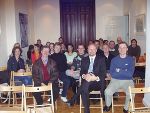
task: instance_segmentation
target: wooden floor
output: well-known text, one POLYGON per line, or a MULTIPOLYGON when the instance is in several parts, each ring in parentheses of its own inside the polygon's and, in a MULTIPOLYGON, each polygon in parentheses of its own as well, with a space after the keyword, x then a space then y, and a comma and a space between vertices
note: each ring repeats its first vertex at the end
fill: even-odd
MULTIPOLYGON (((67 104, 61 101, 60 98, 59 98, 57 102, 58 106, 57 112, 55 113, 80 113, 80 106, 79 105, 75 105, 72 107, 68 107, 67 104)), ((140 94, 137 95, 135 96, 135 100, 136 106, 143 106, 142 102, 143 96, 143 94, 138 95, 140 94)), ((114 112, 115 113, 123 113, 123 107, 122 106, 120 107, 116 106, 114 112)), ((90 109, 91 112, 89 113, 101 113, 100 109, 90 109)), ((118 101, 114 101, 114 104, 118 104, 119 103, 124 104, 124 99, 119 99, 118 101)), ((72 94, 69 90, 69 93, 68 91, 69 97, 68 97, 69 99, 72 94)), ((144 87, 143 83, 142 85, 138 85, 135 87, 144 87)), ((106 113, 112 113, 112 111, 108 112, 106 113)), ((85 113, 83 111, 82 109, 82 113, 85 113)), ((121 94, 119 95, 123 95, 125 94, 121 94)), ((105 105, 105 101, 103 104, 105 105)))

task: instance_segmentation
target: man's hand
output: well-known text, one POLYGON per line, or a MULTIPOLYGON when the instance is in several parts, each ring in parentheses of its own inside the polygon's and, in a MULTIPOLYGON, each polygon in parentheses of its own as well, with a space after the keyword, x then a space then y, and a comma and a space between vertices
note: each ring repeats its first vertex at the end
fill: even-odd
POLYGON ((84 79, 89 82, 91 81, 95 81, 98 80, 98 77, 93 74, 91 74, 87 73, 89 74, 85 74, 81 77, 84 79))

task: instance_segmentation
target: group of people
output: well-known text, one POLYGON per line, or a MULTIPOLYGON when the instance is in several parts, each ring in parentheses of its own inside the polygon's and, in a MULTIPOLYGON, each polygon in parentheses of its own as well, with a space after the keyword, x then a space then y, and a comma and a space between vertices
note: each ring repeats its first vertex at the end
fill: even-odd
MULTIPOLYGON (((89 41, 89 44, 86 49, 83 44, 79 44, 75 51, 72 43, 65 45, 61 36, 58 41, 59 42, 53 43, 47 42, 46 45, 42 45, 40 38, 35 45, 30 45, 27 54, 27 59, 26 63, 32 66, 32 77, 23 77, 25 78, 19 77, 15 78, 15 80, 20 80, 24 85, 32 84, 33 79, 35 86, 40 86, 47 85, 52 82, 53 89, 53 93, 54 101, 58 98, 59 94, 60 93, 62 101, 67 103, 69 106, 73 105, 81 93, 84 109, 84 113, 90 113, 89 104, 89 92, 93 90, 100 90, 101 96, 106 103, 103 111, 107 112, 111 109, 111 100, 114 93, 119 89, 124 89, 126 96, 125 105, 123 111, 125 113, 129 112, 128 111, 129 100, 130 101, 128 88, 129 86, 134 87, 133 78, 135 63, 135 58, 137 62, 141 52, 140 48, 137 44, 136 38, 131 40, 131 45, 129 46, 124 42, 122 41, 121 37, 117 37, 117 44, 115 44, 115 41, 109 41, 100 39, 93 41, 89 41), (74 94, 70 100, 67 99, 67 93, 70 86, 74 94), (61 92, 59 92, 59 86, 58 88, 59 81, 63 81, 63 87, 61 92), (107 87, 105 82, 109 78, 110 82, 107 87), (78 84, 80 77, 81 79, 81 85, 78 84)), ((8 72, 14 71, 17 72, 25 72, 25 63, 21 55, 22 51, 19 43, 16 43, 13 48, 7 64, 7 68, 8 72)), ((43 104, 43 100, 40 93, 33 93, 36 100, 37 104, 43 104)))

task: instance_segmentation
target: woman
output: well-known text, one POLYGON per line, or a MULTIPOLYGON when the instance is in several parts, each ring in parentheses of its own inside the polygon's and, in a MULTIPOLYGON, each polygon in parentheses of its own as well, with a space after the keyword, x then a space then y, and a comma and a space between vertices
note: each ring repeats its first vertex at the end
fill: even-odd
MULTIPOLYGON (((20 72, 25 72, 25 68, 24 61, 20 56, 21 56, 22 51, 20 47, 14 47, 12 51, 13 55, 14 56, 10 57, 7 63, 7 69, 10 74, 11 71, 20 72)), ((32 84, 32 78, 30 77, 15 77, 15 82, 17 80, 18 82, 18 80, 22 82, 23 84, 27 85, 32 84)))
POLYGON ((67 59, 67 63, 70 68, 71 64, 72 66, 73 60, 77 55, 77 54, 78 53, 74 52, 74 48, 72 44, 68 44, 67 47, 67 52, 64 53, 67 59))
POLYGON ((34 44, 34 50, 31 55, 32 64, 34 64, 34 63, 40 56, 40 48, 38 44, 34 44))

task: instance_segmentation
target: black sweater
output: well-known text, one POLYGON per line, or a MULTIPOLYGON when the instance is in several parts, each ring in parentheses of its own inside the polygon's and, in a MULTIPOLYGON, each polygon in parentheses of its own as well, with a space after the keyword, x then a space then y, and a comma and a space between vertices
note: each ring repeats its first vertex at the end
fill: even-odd
POLYGON ((51 58, 56 62, 59 72, 65 72, 67 69, 67 63, 66 56, 62 53, 55 53, 51 55, 50 58, 51 58))

